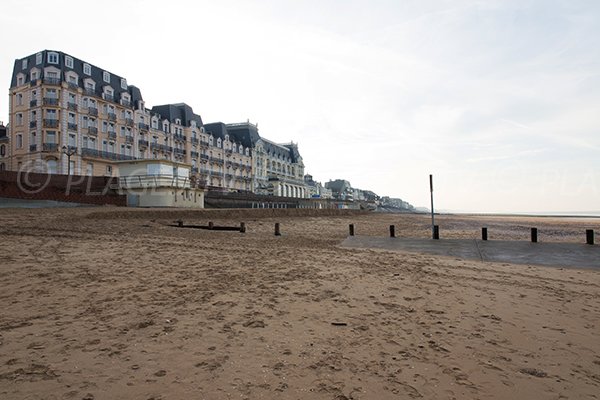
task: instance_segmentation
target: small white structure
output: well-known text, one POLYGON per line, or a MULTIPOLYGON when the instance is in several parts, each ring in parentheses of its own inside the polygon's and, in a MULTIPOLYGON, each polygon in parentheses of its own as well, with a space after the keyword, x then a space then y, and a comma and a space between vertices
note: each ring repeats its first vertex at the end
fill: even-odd
POLYGON ((159 160, 143 159, 145 160, 123 161, 117 162, 119 173, 119 188, 122 193, 127 195, 127 205, 135 207, 173 207, 204 208, 204 190, 191 187, 190 176, 191 166, 166 160, 159 160))

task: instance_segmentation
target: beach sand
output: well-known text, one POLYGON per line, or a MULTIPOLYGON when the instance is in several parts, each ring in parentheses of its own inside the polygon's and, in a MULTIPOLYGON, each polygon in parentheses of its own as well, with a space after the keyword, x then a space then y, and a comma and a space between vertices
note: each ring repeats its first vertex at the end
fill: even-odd
MULTIPOLYGON (((0 399, 431 399, 598 399, 600 393, 600 271, 479 262, 439 256, 339 247, 353 222, 359 235, 387 236, 389 224, 395 224, 397 237, 430 237, 430 220, 425 215, 371 214, 316 217, 268 217, 250 214, 123 210, 114 208, 0 210, 0 399), (167 225, 180 217, 187 223, 226 225, 247 224, 247 233, 179 229, 167 225), (282 237, 273 236, 273 223, 281 222, 282 237)), ((469 216, 441 216, 437 218, 443 238, 479 238, 481 226, 488 226, 490 239, 529 240, 529 227, 538 227, 540 241, 585 242, 585 228, 600 231, 600 219, 469 216)))

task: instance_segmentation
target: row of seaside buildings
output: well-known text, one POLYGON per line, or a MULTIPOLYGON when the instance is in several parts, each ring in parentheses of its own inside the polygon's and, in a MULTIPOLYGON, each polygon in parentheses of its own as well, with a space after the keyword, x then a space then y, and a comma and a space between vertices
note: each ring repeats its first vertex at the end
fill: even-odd
POLYGON ((0 122, 0 170, 18 171, 23 170, 46 173, 97 176, 119 176, 119 166, 130 160, 154 160, 189 167, 191 187, 220 191, 248 192, 256 194, 298 198, 332 198, 336 200, 378 202, 380 198, 373 192, 352 188, 347 181, 339 179, 322 185, 305 172, 305 167, 296 142, 279 144, 260 136, 256 125, 249 122, 237 123, 206 123, 186 103, 170 104, 147 107, 139 88, 129 84, 125 78, 59 51, 44 50, 15 61, 9 92, 9 124, 5 128, 0 122))

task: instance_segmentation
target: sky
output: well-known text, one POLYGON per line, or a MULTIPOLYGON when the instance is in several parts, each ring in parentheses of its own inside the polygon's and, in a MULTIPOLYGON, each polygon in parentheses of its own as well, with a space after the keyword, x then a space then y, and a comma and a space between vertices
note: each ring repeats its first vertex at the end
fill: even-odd
POLYGON ((406 200, 416 206, 429 206, 429 173, 434 176, 435 209, 477 212, 600 212, 600 1, 566 0, 347 0, 283 0, 157 1, 151 0, 57 1, 3 0, 0 4, 0 82, 4 82, 7 96, 0 96, 0 120, 8 121, 8 91, 14 60, 47 49, 59 50, 123 77, 141 89, 147 107, 185 101, 206 122, 257 122, 261 136, 276 142, 297 142, 308 173, 321 182, 345 178, 355 187, 406 200))

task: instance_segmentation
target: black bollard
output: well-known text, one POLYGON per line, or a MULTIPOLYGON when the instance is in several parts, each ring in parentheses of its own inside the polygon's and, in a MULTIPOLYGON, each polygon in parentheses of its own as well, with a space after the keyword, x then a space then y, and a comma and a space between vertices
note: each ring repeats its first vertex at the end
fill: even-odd
POLYGON ((538 239, 538 235, 537 228, 531 228, 531 242, 533 243, 537 243, 538 239))
POLYGON ((349 224, 349 236, 354 236, 354 224, 349 224))
POLYGON ((481 233, 482 235, 482 239, 483 241, 487 241, 488 240, 488 236, 487 227, 482 227, 481 233))
POLYGON ((281 236, 280 229, 280 225, 279 223, 275 223, 274 232, 275 236, 281 236))
POLYGON ((246 227, 245 222, 241 222, 240 225, 240 231, 241 233, 245 233, 246 231, 246 227))
POLYGON ((389 229, 390 233, 390 237, 393 238, 395 237, 395 227, 394 225, 390 225, 389 229))
POLYGON ((435 240, 439 240, 439 227, 438 225, 434 225, 433 234, 433 239, 435 240))
POLYGON ((208 227, 211 231, 214 227, 214 225, 212 221, 208 223, 208 227))
POLYGON ((594 231, 591 229, 587 229, 586 232, 586 243, 589 245, 593 245, 594 243, 594 231))

